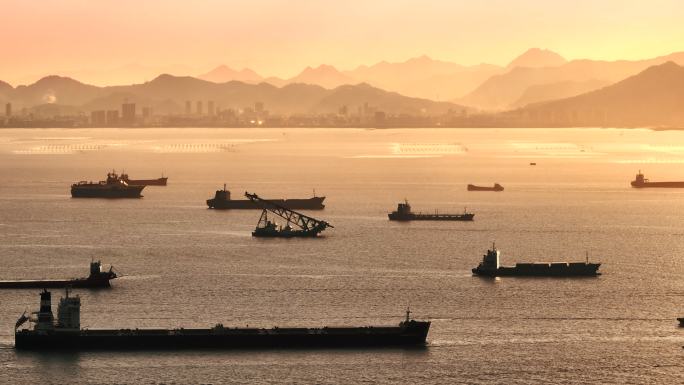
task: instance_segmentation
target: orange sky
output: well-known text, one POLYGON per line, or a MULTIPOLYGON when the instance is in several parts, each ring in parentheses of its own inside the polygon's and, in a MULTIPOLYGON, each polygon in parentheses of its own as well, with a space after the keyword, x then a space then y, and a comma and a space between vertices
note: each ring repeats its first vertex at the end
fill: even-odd
POLYGON ((360 64, 372 64, 380 60, 401 61, 420 55, 467 64, 486 62, 504 64, 530 47, 550 48, 568 58, 639 59, 684 50, 684 2, 680 0, 575 0, 571 1, 539 0, 339 0, 201 0, 191 1, 169 0, 0 0, 2 52, 0 79, 15 85, 35 81, 38 77, 49 74, 71 75, 95 84, 119 83, 123 74, 136 83, 160 71, 196 75, 223 63, 235 68, 250 67, 263 75, 292 76, 308 65, 331 64, 341 69, 350 69, 360 64))

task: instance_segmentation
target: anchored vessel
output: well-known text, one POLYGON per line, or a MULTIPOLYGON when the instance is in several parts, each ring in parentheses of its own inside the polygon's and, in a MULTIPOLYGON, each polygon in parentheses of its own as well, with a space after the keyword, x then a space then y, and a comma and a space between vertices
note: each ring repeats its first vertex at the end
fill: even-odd
POLYGON ((677 318, 678 322, 679 320, 679 325, 680 327, 684 327, 684 317, 677 318))
MULTIPOLYGON (((225 183, 223 190, 216 190, 215 197, 206 201, 209 208, 216 209, 263 209, 263 205, 248 199, 244 200, 232 200, 230 193, 226 188, 225 183)), ((314 192, 314 197, 303 199, 270 199, 268 200, 288 209, 298 209, 321 210, 325 207, 323 203, 326 197, 317 197, 314 192)))
POLYGON ((141 192, 145 186, 143 185, 130 185, 119 177, 115 172, 107 173, 107 179, 98 183, 82 181, 71 185, 71 195, 75 198, 138 198, 142 197, 141 192))
POLYGON ((80 329, 80 297, 68 295, 60 299, 56 323, 51 310, 51 293, 45 289, 41 294, 40 311, 31 314, 37 317, 29 317, 24 312, 15 325, 15 349, 48 350, 67 350, 90 349, 109 350, 192 349, 274 348, 319 347, 331 348, 340 347, 367 347, 420 346, 425 344, 430 325, 430 321, 417 321, 409 318, 411 312, 407 310, 406 318, 396 326, 334 327, 310 328, 238 328, 226 327, 220 324, 208 329, 80 329), (26 321, 31 321, 34 325, 32 329, 25 328, 19 329, 26 321))
POLYGON ((499 260, 500 254, 494 244, 491 249, 484 255, 482 261, 477 267, 472 269, 473 274, 477 275, 494 277, 499 276, 538 276, 559 277, 582 276, 597 276, 601 274, 597 271, 601 263, 588 263, 588 256, 586 262, 569 262, 541 263, 518 263, 514 266, 508 267, 504 266, 500 266, 499 260))
POLYGON ((168 177, 164 177, 163 174, 160 178, 154 179, 130 179, 127 173, 122 173, 119 178, 130 185, 154 186, 166 186, 167 184, 168 177))
POLYGON ((250 194, 245 191, 245 196, 258 205, 263 208, 263 210, 256 228, 251 235, 255 237, 280 237, 284 238, 303 237, 316 237, 321 232, 327 228, 333 226, 326 222, 305 215, 282 206, 274 201, 266 200, 259 197, 255 194, 250 194), (288 221, 285 227, 279 226, 268 218, 268 211, 288 221))
POLYGON ((458 221, 472 221, 474 217, 474 213, 469 213, 464 209, 464 214, 440 214, 436 213, 434 214, 414 213, 411 211, 411 207, 407 200, 403 203, 399 203, 396 211, 394 211, 388 214, 389 220, 401 221, 424 220, 458 221))
POLYGON ((684 182, 652 182, 645 178, 643 174, 639 171, 635 178, 635 180, 631 182, 631 186, 635 188, 684 188, 684 182))
POLYGON ((117 274, 114 272, 112 267, 107 271, 103 271, 101 265, 101 261, 92 261, 90 264, 90 273, 89 277, 69 279, 47 280, 24 280, 0 281, 0 288, 59 288, 69 286, 79 288, 98 288, 110 286, 110 280, 117 278, 117 274))
POLYGON ((485 186, 479 186, 471 184, 467 184, 467 190, 470 191, 502 191, 504 190, 503 186, 497 183, 495 183, 493 187, 485 186))

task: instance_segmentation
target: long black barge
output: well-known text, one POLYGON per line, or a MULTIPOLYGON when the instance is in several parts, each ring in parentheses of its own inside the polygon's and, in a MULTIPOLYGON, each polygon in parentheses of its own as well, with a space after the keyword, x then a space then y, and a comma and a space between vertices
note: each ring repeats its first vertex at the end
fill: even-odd
POLYGON ((110 287, 110 280, 117 278, 117 275, 110 266, 109 271, 102 271, 101 265, 101 261, 92 261, 90 265, 90 274, 88 277, 68 279, 44 280, 4 280, 0 281, 0 289, 27 289, 36 288, 40 289, 47 288, 63 288, 67 287, 80 288, 103 288, 110 287))
POLYGON ((412 221, 416 220, 435 221, 472 221, 474 218, 474 214, 465 211, 461 214, 453 214, 445 213, 441 214, 437 213, 416 213, 412 212, 411 207, 407 200, 403 203, 399 203, 397 206, 397 210, 390 213, 388 215, 389 220, 396 221, 412 221))
POLYGON ((430 321, 417 321, 409 318, 410 310, 406 314, 406 319, 394 326, 336 327, 308 328, 231 328, 218 324, 212 328, 204 329, 105 329, 101 330, 80 328, 80 298, 76 296, 69 296, 68 290, 66 297, 60 299, 58 311, 58 322, 54 321, 51 310, 51 293, 44 290, 41 294, 41 306, 36 319, 31 319, 24 314, 17 320, 15 332, 15 349, 36 350, 144 350, 214 349, 277 348, 281 349, 294 348, 394 347, 408 347, 425 345, 430 326, 430 321), (27 321, 32 321, 35 326, 31 329, 18 329, 27 321))
POLYGON ((479 265, 471 270, 474 275, 492 277, 515 276, 542 277, 595 277, 601 274, 598 270, 601 264, 599 263, 590 263, 587 256, 587 261, 577 262, 563 262, 543 263, 539 262, 529 263, 518 263, 514 266, 500 266, 499 260, 500 254, 494 245, 492 249, 487 251, 479 265))

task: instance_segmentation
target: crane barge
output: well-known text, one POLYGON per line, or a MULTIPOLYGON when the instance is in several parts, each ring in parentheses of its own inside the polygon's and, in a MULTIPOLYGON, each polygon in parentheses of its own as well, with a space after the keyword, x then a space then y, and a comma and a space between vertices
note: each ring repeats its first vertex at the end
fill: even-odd
POLYGON ((285 207, 275 202, 261 198, 256 194, 252 194, 245 192, 246 197, 263 209, 257 226, 251 235, 255 237, 281 237, 285 238, 302 237, 315 237, 328 227, 333 228, 328 222, 316 219, 285 207), (285 227, 280 226, 275 222, 270 220, 268 216, 269 212, 288 221, 285 227))

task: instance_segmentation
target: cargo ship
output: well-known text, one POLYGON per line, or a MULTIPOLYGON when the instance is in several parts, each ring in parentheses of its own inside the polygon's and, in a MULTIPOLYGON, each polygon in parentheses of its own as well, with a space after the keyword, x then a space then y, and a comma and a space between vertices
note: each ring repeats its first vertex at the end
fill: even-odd
POLYGON ((253 328, 227 327, 220 323, 211 328, 197 329, 188 328, 166 329, 104 329, 80 328, 80 297, 67 294, 59 302, 55 321, 51 308, 51 293, 45 289, 40 295, 40 310, 28 316, 24 312, 15 325, 15 348, 26 350, 144 350, 214 349, 277 348, 283 349, 294 348, 393 347, 424 347, 430 326, 430 321, 418 321, 410 318, 410 311, 407 310, 405 319, 395 326, 326 327, 314 328, 295 327, 253 328), (33 324, 33 328, 21 328, 27 321, 33 324))
POLYGON ((631 186, 635 188, 684 188, 684 182, 652 182, 645 178, 643 174, 639 171, 635 178, 635 180, 631 181, 631 186))
POLYGON ((474 217, 474 213, 468 213, 464 208, 464 213, 460 214, 442 214, 436 213, 432 214, 424 213, 414 213, 411 211, 411 207, 407 200, 403 203, 398 203, 397 210, 388 214, 389 220, 398 221, 426 220, 439 221, 472 221, 474 217))
POLYGON ((502 191, 504 190, 503 186, 497 183, 495 183, 493 187, 485 186, 479 186, 471 184, 467 184, 467 191, 493 191, 497 192, 502 191))
POLYGON ((142 198, 141 193, 145 186, 143 185, 130 185, 119 177, 115 172, 107 173, 107 179, 96 183, 83 181, 72 184, 71 189, 71 194, 73 198, 142 198))
POLYGON ((163 174, 160 178, 154 179, 130 179, 127 173, 122 173, 119 178, 130 185, 154 186, 166 186, 167 184, 168 177, 164 177, 163 174))
POLYGON ((46 280, 8 280, 0 281, 0 289, 14 289, 37 288, 61 288, 65 287, 84 288, 101 288, 110 287, 110 280, 117 278, 117 274, 114 272, 112 267, 107 271, 102 271, 101 261, 92 261, 90 264, 90 274, 88 277, 68 279, 46 280))
MULTIPOLYGON (((240 200, 232 200, 231 197, 230 191, 226 189, 226 185, 225 184, 223 190, 216 190, 215 197, 206 201, 207 204, 210 209, 264 209, 263 205, 254 202, 248 199, 240 200)), ((324 209, 324 203, 325 197, 317 197, 314 192, 314 196, 310 198, 298 199, 268 199, 268 200, 286 208, 291 209, 320 210, 324 209)))
POLYGON ((484 255, 482 261, 477 267, 472 269, 473 274, 483 276, 493 277, 508 276, 527 276, 550 277, 597 276, 601 274, 598 271, 601 263, 589 263, 588 259, 584 262, 525 263, 517 263, 512 267, 500 266, 500 254, 494 244, 491 249, 484 255))

